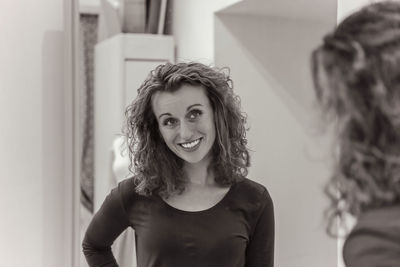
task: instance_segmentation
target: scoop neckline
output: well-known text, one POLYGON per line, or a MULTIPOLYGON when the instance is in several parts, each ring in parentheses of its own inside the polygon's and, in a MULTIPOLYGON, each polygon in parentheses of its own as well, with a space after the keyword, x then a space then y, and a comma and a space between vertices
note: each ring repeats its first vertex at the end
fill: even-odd
POLYGON ((202 214, 206 213, 211 212, 216 209, 227 201, 230 195, 232 194, 234 187, 236 187, 237 182, 233 184, 232 184, 227 192, 222 198, 222 199, 212 206, 206 209, 197 211, 193 211, 183 210, 172 206, 165 201, 164 200, 161 196, 157 195, 157 196, 164 206, 169 209, 173 211, 178 213, 191 215, 202 214))

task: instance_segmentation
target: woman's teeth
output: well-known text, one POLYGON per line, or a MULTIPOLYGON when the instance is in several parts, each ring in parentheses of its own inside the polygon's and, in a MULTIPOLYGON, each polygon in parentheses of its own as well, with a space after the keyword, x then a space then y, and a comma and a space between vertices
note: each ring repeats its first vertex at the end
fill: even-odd
POLYGON ((180 145, 185 148, 191 148, 197 145, 200 141, 200 139, 197 139, 191 142, 185 143, 181 143, 180 145))

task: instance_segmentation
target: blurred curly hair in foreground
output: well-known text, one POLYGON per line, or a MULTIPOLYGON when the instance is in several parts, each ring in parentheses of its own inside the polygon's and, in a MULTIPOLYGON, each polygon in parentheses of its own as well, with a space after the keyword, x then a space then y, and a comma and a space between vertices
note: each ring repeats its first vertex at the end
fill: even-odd
POLYGON ((338 137, 337 141, 338 153, 333 174, 325 188, 325 192, 331 201, 330 206, 327 211, 328 221, 327 232, 333 236, 334 222, 338 215, 341 219, 345 213, 349 213, 357 217, 367 210, 395 204, 400 202, 400 3, 386 1, 370 5, 353 14, 340 23, 332 33, 325 36, 323 43, 313 51, 311 58, 313 80, 318 101, 324 113, 324 118, 336 126, 338 137))

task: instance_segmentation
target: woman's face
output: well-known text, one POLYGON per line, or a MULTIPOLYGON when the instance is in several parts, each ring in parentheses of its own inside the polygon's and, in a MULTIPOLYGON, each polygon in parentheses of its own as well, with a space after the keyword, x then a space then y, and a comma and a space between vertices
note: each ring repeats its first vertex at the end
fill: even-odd
POLYGON ((209 158, 211 150, 215 140, 216 135, 213 112, 211 105, 204 88, 200 86, 182 85, 178 90, 172 93, 168 92, 158 92, 153 95, 151 104, 154 113, 157 119, 160 132, 167 146, 173 152, 180 158, 189 163, 198 163, 209 158))

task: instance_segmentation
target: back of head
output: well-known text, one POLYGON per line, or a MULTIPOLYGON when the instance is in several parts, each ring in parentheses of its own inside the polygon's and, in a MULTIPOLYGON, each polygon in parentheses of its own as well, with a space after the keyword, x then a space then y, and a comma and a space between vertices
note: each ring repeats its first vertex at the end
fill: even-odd
POLYGON ((326 189, 327 194, 331 198, 333 214, 340 215, 344 212, 349 212, 356 216, 367 210, 399 202, 400 196, 400 3, 390 1, 372 4, 351 15, 338 25, 336 29, 325 37, 322 44, 312 53, 312 66, 314 82, 317 98, 327 118, 337 122, 339 153, 335 171, 326 189))

